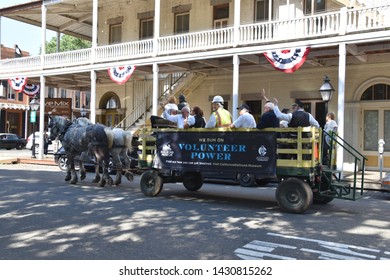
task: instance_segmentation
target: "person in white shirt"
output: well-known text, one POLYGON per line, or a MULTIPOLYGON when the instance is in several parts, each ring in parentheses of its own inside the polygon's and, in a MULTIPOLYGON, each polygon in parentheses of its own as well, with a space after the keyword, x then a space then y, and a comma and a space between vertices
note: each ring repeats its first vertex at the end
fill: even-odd
POLYGON ((187 107, 183 107, 181 111, 181 114, 174 115, 170 115, 168 111, 166 109, 163 114, 165 119, 177 123, 177 127, 180 128, 188 128, 193 125, 194 125, 195 121, 195 120, 194 116, 190 115, 190 108, 186 106, 187 107))
POLYGON ((252 114, 248 113, 250 112, 250 109, 248 105, 246 104, 242 104, 241 106, 236 109, 239 110, 239 116, 236 121, 233 122, 233 124, 231 124, 231 128, 256 128, 256 122, 252 114))

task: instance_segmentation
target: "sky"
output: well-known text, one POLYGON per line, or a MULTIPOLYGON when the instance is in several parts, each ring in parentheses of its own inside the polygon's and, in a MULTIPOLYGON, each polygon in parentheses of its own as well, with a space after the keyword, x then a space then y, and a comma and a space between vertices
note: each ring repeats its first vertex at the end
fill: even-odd
MULTIPOLYGON (((37 55, 40 53, 41 41, 41 28, 27 24, 15 21, 2 17, 1 22, 0 39, 2 44, 6 47, 13 47, 14 44, 17 44, 22 51, 26 51, 30 53, 30 55, 37 55)), ((2 8, 24 3, 33 2, 33 0, 0 0, 0 8, 2 8)), ((51 38, 56 36, 55 32, 49 31, 46 35, 46 39, 48 42, 51 38)))

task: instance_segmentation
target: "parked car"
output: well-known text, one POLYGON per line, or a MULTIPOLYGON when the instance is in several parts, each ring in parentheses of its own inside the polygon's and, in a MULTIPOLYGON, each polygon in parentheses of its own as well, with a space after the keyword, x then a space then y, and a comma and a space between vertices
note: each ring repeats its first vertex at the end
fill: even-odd
POLYGON ((9 150, 15 148, 18 150, 19 150, 25 147, 27 143, 27 140, 19 137, 18 135, 11 133, 0 133, 0 148, 9 150))
MULTIPOLYGON (((55 140, 50 143, 49 142, 48 151, 50 153, 55 153, 61 146, 60 141, 55 140)), ((26 149, 32 150, 33 142, 33 134, 30 134, 27 139, 26 149)), ((39 145, 40 135, 38 130, 36 133, 35 131, 35 145, 36 153, 38 153, 39 147, 39 145)), ((47 132, 48 136, 49 138, 50 136, 50 132, 47 132)))

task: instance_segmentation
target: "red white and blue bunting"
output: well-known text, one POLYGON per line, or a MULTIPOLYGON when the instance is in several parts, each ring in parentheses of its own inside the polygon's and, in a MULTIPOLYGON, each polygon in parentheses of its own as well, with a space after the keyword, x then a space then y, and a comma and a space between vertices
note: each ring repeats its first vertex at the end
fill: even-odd
POLYGON ((127 81, 131 76, 136 68, 136 66, 132 65, 128 65, 130 66, 119 66, 111 68, 108 69, 108 73, 111 79, 112 80, 116 83, 121 85, 127 82, 127 81))
POLYGON ((27 77, 20 77, 16 78, 10 78, 8 81, 12 88, 15 92, 21 92, 23 91, 25 86, 27 83, 27 77))
POLYGON ((33 97, 34 96, 38 93, 39 93, 40 87, 39 85, 31 84, 26 84, 24 88, 23 93, 24 93, 29 96, 33 97))
POLYGON ((278 50, 266 52, 264 54, 267 60, 273 65, 275 69, 287 73, 292 73, 299 69, 303 65, 310 50, 310 47, 298 47, 296 48, 278 50))

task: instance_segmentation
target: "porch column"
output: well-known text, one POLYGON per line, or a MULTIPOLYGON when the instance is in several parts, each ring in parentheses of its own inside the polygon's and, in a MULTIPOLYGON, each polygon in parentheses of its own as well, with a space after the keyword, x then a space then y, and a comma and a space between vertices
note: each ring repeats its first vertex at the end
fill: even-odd
POLYGON ((40 98, 39 117, 39 144, 38 159, 43 159, 44 141, 43 133, 45 129, 44 125, 45 107, 45 100, 46 92, 45 83, 46 79, 42 74, 40 77, 40 98))
POLYGON ((154 56, 157 56, 159 50, 158 45, 158 39, 160 36, 160 0, 155 0, 155 8, 154 29, 153 48, 154 56))
POLYGON ((159 67, 157 63, 154 63, 153 66, 153 84, 152 109, 152 113, 153 115, 157 115, 158 107, 158 92, 159 86, 158 82, 159 72, 159 67))
POLYGON ((238 106, 239 85, 239 66, 240 62, 239 57, 236 53, 234 56, 233 54, 233 78, 232 105, 232 112, 233 120, 236 120, 238 117, 238 113, 236 109, 238 106))
MULTIPOLYGON (((346 65, 346 43, 339 43, 339 58, 338 81, 338 112, 337 116, 338 130, 338 135, 342 138, 344 138, 344 130, 345 98, 345 87, 346 65)), ((337 150, 337 154, 336 165, 338 170, 341 170, 341 177, 343 174, 343 163, 344 159, 343 150, 339 144, 337 150)))
POLYGON ((235 0, 234 3, 234 46, 236 46, 239 44, 240 38, 240 34, 239 30, 240 24, 240 10, 241 0, 235 0))
POLYGON ((93 70, 91 70, 91 94, 90 113, 90 120, 92 123, 96 123, 96 84, 97 76, 95 71, 93 70))

